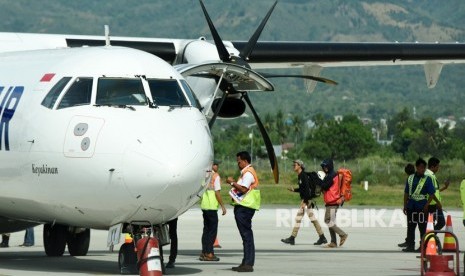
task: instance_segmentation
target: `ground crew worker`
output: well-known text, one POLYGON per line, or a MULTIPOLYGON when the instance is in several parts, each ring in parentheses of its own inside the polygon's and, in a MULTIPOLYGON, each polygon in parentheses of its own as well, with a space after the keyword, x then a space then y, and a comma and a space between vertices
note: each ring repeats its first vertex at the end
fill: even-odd
POLYGON ((321 188, 323 191, 326 210, 325 211, 325 222, 329 228, 331 238, 331 242, 324 247, 329 248, 333 248, 337 247, 337 239, 336 234, 340 236, 340 241, 339 246, 342 246, 348 238, 348 234, 346 233, 336 225, 336 214, 340 204, 341 197, 339 183, 339 175, 335 172, 334 167, 333 161, 330 159, 325 159, 321 164, 321 166, 326 175, 322 181, 321 188))
POLYGON ((434 194, 435 190, 431 177, 425 174, 427 162, 420 158, 415 162, 416 170, 415 174, 409 176, 406 182, 404 193, 404 206, 403 211, 407 216, 408 221, 407 228, 407 247, 401 250, 404 252, 418 252, 419 250, 415 250, 415 229, 417 224, 420 232, 420 237, 423 237, 426 231, 427 218, 426 217, 429 203, 433 200, 437 200, 438 208, 443 208, 434 194))
POLYGON ((440 189, 439 184, 435 174, 439 171, 439 167, 440 161, 437 157, 431 157, 428 161, 428 168, 425 172, 426 175, 430 176, 433 182, 435 189, 435 195, 439 202, 431 201, 428 207, 428 213, 433 214, 433 219, 437 222, 434 226, 434 230, 441 230, 445 225, 445 220, 442 208, 439 208, 438 203, 442 204, 442 199, 440 193, 441 192, 448 188, 449 184, 449 180, 444 181, 445 186, 440 189))
POLYGON ((464 210, 463 215, 463 224, 465 227, 465 179, 463 180, 462 181, 460 185, 460 192, 462 204, 464 210))
POLYGON ((9 243, 10 233, 5 233, 3 234, 2 235, 2 240, 0 244, 0 247, 4 248, 9 247, 9 243))
MULTIPOLYGON (((405 173, 407 174, 407 180, 409 176, 415 173, 415 167, 412 163, 408 163, 404 168, 405 173)), ((406 237, 404 242, 397 245, 400 247, 407 247, 408 245, 407 241, 407 237, 406 237)), ((408 224, 408 220, 407 218, 407 222, 408 224)))
POLYGON ((258 210, 260 206, 260 191, 257 189, 259 182, 257 175, 254 169, 251 165, 251 159, 250 155, 247 151, 243 151, 236 154, 237 162, 241 174, 237 182, 231 177, 227 177, 227 183, 233 186, 229 193, 229 194, 233 200, 235 221, 243 242, 243 258, 240 265, 232 268, 233 271, 242 272, 253 272, 253 268, 255 260, 255 250, 253 233, 252 228, 252 219, 256 210, 258 210))
POLYGON ((222 215, 226 215, 226 209, 223 203, 220 192, 221 189, 220 176, 218 172, 218 161, 214 161, 212 168, 213 174, 209 186, 205 192, 202 196, 201 203, 201 209, 203 214, 204 224, 203 232, 202 237, 202 252, 198 260, 205 261, 219 261, 219 259, 214 253, 214 242, 217 235, 218 225, 218 207, 220 204, 222 211, 222 215))
POLYGON ((290 191, 295 192, 299 192, 301 200, 300 207, 295 219, 296 222, 290 237, 285 239, 281 239, 282 242, 287 243, 293 245, 295 244, 295 239, 298 233, 302 219, 307 208, 307 214, 309 218, 314 226, 320 238, 313 244, 316 245, 326 244, 327 242, 318 220, 315 216, 313 211, 314 203, 309 201, 313 198, 312 197, 310 189, 310 180, 305 171, 304 164, 302 160, 294 160, 294 170, 298 175, 298 183, 299 187, 297 189, 289 188, 290 191))

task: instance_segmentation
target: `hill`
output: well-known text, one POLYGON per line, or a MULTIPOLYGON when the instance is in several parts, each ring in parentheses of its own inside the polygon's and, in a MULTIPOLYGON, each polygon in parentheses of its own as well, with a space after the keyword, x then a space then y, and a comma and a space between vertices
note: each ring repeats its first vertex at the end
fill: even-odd
MULTIPOLYGON (((436 88, 432 90, 426 88, 423 67, 388 67, 324 69, 322 75, 340 82, 336 87, 319 84, 313 94, 306 94, 303 84, 300 80, 281 80, 275 83, 278 90, 272 95, 259 94, 251 95, 260 113, 275 112, 277 107, 285 113, 297 113, 308 119, 318 113, 328 116, 351 113, 374 119, 388 118, 405 107, 415 108, 418 115, 436 117, 446 115, 465 116, 462 106, 462 89, 465 81, 462 76, 465 66, 446 66, 436 88)), ((278 4, 260 40, 321 41, 405 41, 452 42, 465 40, 465 32, 462 28, 465 24, 465 6, 458 0, 444 2, 431 0, 419 1, 392 0, 388 1, 330 1, 282 0, 278 4)), ((179 38, 196 38, 210 35, 198 2, 194 0, 151 1, 107 0, 94 1, 90 0, 72 1, 46 0, 37 1, 21 0, 0 0, 0 31, 86 34, 103 35, 103 25, 109 24, 113 35, 179 38)), ((207 1, 204 2, 223 39, 230 40, 247 40, 273 2, 262 0, 207 1)))

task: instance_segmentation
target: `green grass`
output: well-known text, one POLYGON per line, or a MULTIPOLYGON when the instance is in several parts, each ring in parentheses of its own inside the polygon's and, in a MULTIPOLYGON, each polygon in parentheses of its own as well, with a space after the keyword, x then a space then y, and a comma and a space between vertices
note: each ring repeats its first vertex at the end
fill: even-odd
MULTIPOLYGON (((345 206, 378 206, 397 207, 402 208, 403 204, 404 186, 399 184, 397 185, 391 185, 374 184, 369 186, 367 191, 359 184, 353 183, 352 189, 353 197, 351 201, 346 203, 345 206)), ((299 194, 288 191, 287 188, 291 186, 286 184, 260 184, 262 205, 297 205, 300 200, 299 194)), ((451 182, 449 188, 441 193, 443 200, 443 207, 445 210, 450 209, 462 208, 459 189, 459 183, 451 182)), ((229 185, 223 185, 222 194, 225 202, 229 202, 229 197, 228 193, 229 189, 229 185)), ((320 206, 324 205, 323 200, 323 195, 316 199, 318 205, 320 206)))

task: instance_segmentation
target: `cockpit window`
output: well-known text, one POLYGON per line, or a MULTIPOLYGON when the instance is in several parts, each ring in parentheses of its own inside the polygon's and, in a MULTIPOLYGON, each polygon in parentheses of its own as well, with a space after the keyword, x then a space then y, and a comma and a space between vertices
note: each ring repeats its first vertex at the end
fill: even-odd
POLYGON ((41 104, 45 107, 52 109, 55 104, 56 101, 66 85, 67 85, 71 78, 72 77, 64 77, 58 81, 51 89, 43 100, 41 104))
POLYGON ((155 104, 159 106, 190 106, 186 99, 183 92, 178 83, 177 80, 172 79, 168 80, 154 79, 147 79, 151 92, 151 94, 155 104))
POLYGON ((190 102, 191 102, 192 106, 200 109, 201 107, 200 103, 194 92, 193 92, 191 88, 185 80, 180 80, 181 84, 188 97, 190 102))
POLYGON ((98 83, 97 90, 96 105, 147 105, 147 98, 145 94, 141 79, 137 78, 132 79, 120 78, 99 78, 98 83))
POLYGON ((63 97, 57 109, 61 109, 81 105, 85 105, 90 104, 91 100, 92 90, 92 86, 93 78, 78 77, 74 82, 63 97))

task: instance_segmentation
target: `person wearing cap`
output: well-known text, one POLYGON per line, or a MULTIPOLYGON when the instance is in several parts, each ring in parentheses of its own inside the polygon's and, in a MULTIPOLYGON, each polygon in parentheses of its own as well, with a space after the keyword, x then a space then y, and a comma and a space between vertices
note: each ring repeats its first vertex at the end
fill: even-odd
POLYGON ((336 214, 339 207, 339 202, 341 197, 340 192, 339 181, 339 177, 334 168, 333 159, 325 159, 321 164, 321 166, 326 175, 321 183, 321 188, 323 192, 325 205, 325 222, 329 228, 331 238, 331 242, 324 247, 329 248, 333 248, 337 247, 337 239, 336 234, 340 236, 340 241, 339 246, 342 246, 345 242, 347 240, 348 234, 346 233, 336 225, 336 214))
POLYGON ((217 235, 218 225, 218 207, 221 206, 222 211, 222 215, 226 215, 226 209, 223 203, 220 192, 221 189, 220 176, 218 172, 218 168, 219 162, 215 160, 212 166, 213 175, 212 175, 210 183, 202 197, 201 202, 201 208, 203 215, 204 224, 201 242, 202 242, 202 251, 199 260, 202 261, 219 261, 219 258, 214 253, 214 242, 217 235))
POLYGON ((319 235, 319 239, 313 245, 319 245, 326 244, 327 240, 317 219, 314 214, 314 203, 309 201, 312 199, 310 188, 310 179, 305 171, 304 162, 301 160, 293 160, 294 170, 298 176, 298 188, 289 188, 290 191, 299 193, 301 200, 299 210, 296 216, 295 221, 295 225, 291 234, 291 236, 285 239, 280 239, 284 243, 294 245, 300 226, 302 220, 306 209, 307 209, 307 214, 310 220, 314 226, 318 235, 319 235))

